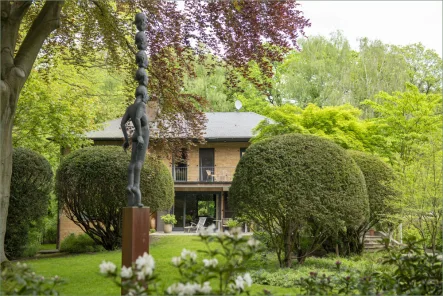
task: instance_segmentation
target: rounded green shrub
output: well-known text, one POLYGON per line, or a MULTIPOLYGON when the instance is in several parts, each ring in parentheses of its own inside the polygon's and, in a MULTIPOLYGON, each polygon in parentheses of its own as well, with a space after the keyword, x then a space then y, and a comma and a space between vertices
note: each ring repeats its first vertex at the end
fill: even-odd
POLYGON ((346 226, 360 224, 365 220, 369 213, 368 200, 363 174, 356 164, 343 148, 329 140, 312 135, 291 134, 275 137, 258 142, 250 146, 238 164, 229 193, 229 203, 235 211, 247 217, 265 230, 273 233, 275 244, 274 249, 280 249, 285 255, 284 266, 290 266, 293 247, 300 248, 301 242, 297 239, 297 235, 306 234, 312 237, 316 238, 335 231, 346 226))
POLYGON ((331 252, 336 250, 336 245, 338 242, 340 255, 347 255, 351 253, 360 254, 364 249, 364 241, 361 239, 371 227, 378 223, 383 216, 393 211, 387 202, 393 199, 397 194, 393 183, 395 176, 394 171, 384 162, 378 157, 364 152, 348 150, 348 155, 350 155, 358 165, 364 176, 368 194, 370 213, 368 217, 362 223, 353 225, 347 228, 346 231, 340 231, 338 239, 332 238, 324 242, 323 246, 326 250, 331 252))
POLYGON ((379 157, 363 152, 351 150, 348 150, 348 154, 353 158, 361 170, 364 176, 369 200, 370 214, 368 221, 371 224, 378 222, 382 215, 389 213, 392 210, 386 202, 396 197, 397 193, 394 187, 395 174, 391 167, 380 159, 379 157))
MULTIPOLYGON (((127 171, 130 160, 130 154, 125 153, 121 147, 111 146, 93 146, 78 150, 68 155, 62 161, 56 174, 56 193, 66 216, 83 229, 89 236, 108 250, 121 247, 122 208, 126 206, 127 199, 125 190, 127 186, 127 171)), ((151 212, 169 209, 173 203, 174 193, 172 177, 167 167, 162 163, 160 159, 152 155, 147 155, 141 174, 140 188, 142 195, 143 204, 150 207, 151 212)))
POLYGON ((36 252, 34 245, 39 242, 30 242, 30 238, 34 237, 35 241, 35 235, 29 236, 32 228, 39 224, 39 221, 47 214, 50 198, 50 193, 52 189, 52 181, 53 175, 51 167, 48 161, 42 156, 31 150, 24 148, 17 148, 13 150, 13 159, 10 195, 5 238, 5 251, 8 258, 13 259, 21 257, 25 255, 29 256, 36 252), (33 251, 27 250, 28 245, 32 245, 33 251))
POLYGON ((76 253, 97 252, 104 250, 102 246, 97 244, 93 239, 86 234, 82 234, 76 235, 72 233, 63 240, 60 246, 60 252, 76 253))

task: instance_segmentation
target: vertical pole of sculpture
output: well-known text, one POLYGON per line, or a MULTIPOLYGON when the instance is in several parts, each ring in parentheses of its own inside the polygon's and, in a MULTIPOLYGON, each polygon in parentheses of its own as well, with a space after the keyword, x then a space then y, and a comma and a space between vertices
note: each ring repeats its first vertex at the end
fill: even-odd
POLYGON ((126 123, 130 120, 134 126, 134 132, 132 136, 131 159, 128 168, 128 185, 126 189, 127 206, 123 208, 122 250, 122 266, 131 267, 138 257, 149 251, 150 209, 142 204, 142 199, 140 189, 140 174, 145 158, 149 142, 149 133, 148 118, 146 114, 146 104, 149 99, 147 88, 148 82, 148 77, 146 71, 148 64, 147 56, 145 51, 147 48, 147 39, 145 33, 147 26, 147 21, 145 13, 137 13, 134 22, 138 30, 135 36, 135 43, 139 51, 136 53, 136 61, 138 68, 135 74, 135 78, 139 83, 135 93, 135 102, 127 108, 121 122, 121 126, 125 140, 123 147, 126 152, 130 145, 126 128, 126 123))

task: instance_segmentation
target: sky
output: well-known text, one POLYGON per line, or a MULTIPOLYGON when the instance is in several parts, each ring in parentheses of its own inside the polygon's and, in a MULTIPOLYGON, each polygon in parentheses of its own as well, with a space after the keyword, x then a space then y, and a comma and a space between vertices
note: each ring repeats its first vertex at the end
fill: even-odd
POLYGON ((311 27, 305 29, 306 36, 317 35, 329 36, 331 32, 341 30, 350 43, 353 49, 358 49, 358 38, 367 37, 371 40, 377 39, 387 44, 404 45, 421 42, 426 48, 434 50, 442 57, 442 1, 311 1, 301 0, 299 8, 304 12, 304 16, 311 20, 311 27))

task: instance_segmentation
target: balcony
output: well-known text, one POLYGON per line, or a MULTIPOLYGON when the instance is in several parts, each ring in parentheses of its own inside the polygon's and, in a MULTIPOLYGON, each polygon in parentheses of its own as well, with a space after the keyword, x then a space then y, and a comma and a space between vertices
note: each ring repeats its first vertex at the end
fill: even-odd
POLYGON ((231 182, 235 171, 235 167, 220 167, 216 166, 212 167, 193 167, 195 168, 189 167, 172 167, 172 175, 175 182, 231 182))

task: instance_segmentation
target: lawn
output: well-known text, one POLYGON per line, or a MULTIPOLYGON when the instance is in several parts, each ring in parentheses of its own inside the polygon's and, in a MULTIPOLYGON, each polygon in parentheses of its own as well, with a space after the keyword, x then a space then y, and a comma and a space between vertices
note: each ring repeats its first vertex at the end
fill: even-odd
MULTIPOLYGON (((119 295, 120 290, 114 283, 100 275, 98 266, 104 260, 113 262, 118 266, 121 262, 121 251, 113 251, 90 254, 70 255, 65 257, 32 259, 26 261, 36 273, 46 276, 53 276, 58 275, 68 282, 58 289, 63 295, 119 295)), ((316 270, 321 272, 332 273, 335 269, 336 258, 320 259, 316 258, 308 259, 303 266, 296 266, 291 270, 279 271, 277 260, 272 254, 263 255, 257 254, 253 261, 248 266, 250 272, 262 283, 274 283, 281 286, 291 286, 283 284, 290 279, 308 275, 310 271, 316 270)), ((165 288, 177 280, 178 273, 171 263, 171 258, 179 255, 183 248, 195 251, 206 248, 197 236, 171 236, 151 236, 150 254, 156 259, 156 272, 159 276, 165 288)), ((356 258, 342 260, 344 265, 352 269, 370 269, 378 267, 374 261, 367 258, 356 257, 356 258)), ((262 293, 264 288, 275 294, 294 294, 298 291, 293 288, 287 288, 267 285, 253 284, 251 290, 253 294, 262 293)))

